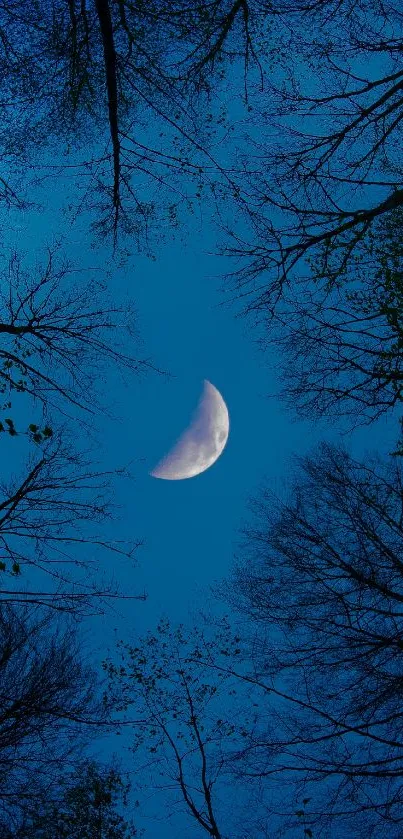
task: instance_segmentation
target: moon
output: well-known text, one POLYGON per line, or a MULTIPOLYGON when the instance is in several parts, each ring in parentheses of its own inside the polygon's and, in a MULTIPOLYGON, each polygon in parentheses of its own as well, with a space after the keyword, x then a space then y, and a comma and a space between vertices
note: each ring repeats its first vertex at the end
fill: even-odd
POLYGON ((219 391, 208 381, 204 379, 204 389, 194 416, 190 425, 180 437, 169 453, 164 457, 150 473, 153 477, 166 480, 180 480, 193 477, 207 470, 220 456, 226 444, 229 433, 229 416, 227 407, 219 391))

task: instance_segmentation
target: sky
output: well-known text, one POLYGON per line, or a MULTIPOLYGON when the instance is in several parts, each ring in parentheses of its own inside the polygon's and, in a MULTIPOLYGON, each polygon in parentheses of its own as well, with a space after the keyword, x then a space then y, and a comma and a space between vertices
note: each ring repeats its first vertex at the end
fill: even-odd
MULTIPOLYGON (((134 259, 133 275, 128 265, 125 282, 133 282, 146 347, 155 360, 177 378, 149 376, 124 394, 125 411, 117 435, 111 426, 104 442, 109 456, 123 462, 128 456, 134 459, 135 478, 126 499, 122 499, 121 533, 145 538, 138 555, 139 566, 132 579, 122 581, 148 593, 148 601, 118 607, 126 618, 113 624, 113 634, 127 633, 132 626, 134 633, 153 628, 161 614, 175 621, 190 621, 196 609, 227 610, 227 605, 212 600, 209 587, 229 574, 241 526, 248 518, 247 502, 263 481, 280 494, 287 488, 294 456, 306 453, 322 439, 343 440, 339 425, 297 421, 278 399, 266 396, 278 388, 275 370, 280 366, 280 358, 262 356, 254 342, 254 336, 245 320, 235 318, 232 308, 222 305, 220 273, 223 269, 223 261, 206 253, 214 247, 213 232, 208 230, 194 242, 190 234, 186 247, 172 245, 164 249, 155 263, 134 259), (223 453, 214 465, 199 476, 183 481, 156 480, 147 473, 186 427, 201 394, 205 377, 220 390, 229 410, 230 435, 223 453)), ((373 447, 390 449, 395 441, 396 424, 380 423, 377 429, 361 429, 343 439, 359 455, 373 447)), ((172 839, 172 826, 159 823, 154 827, 145 821, 150 839, 172 839)), ((110 618, 102 619, 102 639, 97 648, 101 658, 112 627, 110 618)), ((178 832, 177 839, 198 839, 196 826, 190 833, 178 832)))
MULTIPOLYGON (((132 638, 153 628, 162 614, 175 621, 187 621, 192 612, 203 606, 218 610, 224 606, 209 599, 211 586, 229 574, 240 527, 248 517, 247 504, 263 481, 279 494, 288 481, 293 455, 305 454, 321 439, 348 440, 357 456, 372 448, 390 451, 395 441, 396 423, 384 421, 341 438, 342 427, 319 422, 298 421, 273 394, 278 388, 279 356, 263 356, 256 346, 256 335, 246 319, 235 317, 235 308, 227 303, 222 292, 223 274, 232 267, 224 257, 215 256, 216 233, 208 219, 203 224, 190 217, 183 237, 158 246, 155 260, 133 253, 122 269, 117 267, 108 283, 118 296, 131 296, 136 303, 143 353, 169 376, 155 372, 124 385, 113 370, 105 386, 121 418, 99 420, 99 457, 105 467, 130 464, 134 478, 117 490, 117 501, 121 508, 116 537, 142 540, 135 569, 115 568, 123 592, 148 593, 147 600, 119 604, 117 613, 85 622, 96 661, 102 662, 117 637, 132 638), (221 393, 230 413, 230 434, 223 454, 211 468, 195 478, 181 481, 158 480, 148 474, 186 427, 202 392, 204 378, 210 381, 221 393)), ((28 250, 50 243, 64 230, 66 255, 83 264, 101 265, 110 258, 109 245, 90 250, 82 220, 66 232, 60 208, 65 200, 66 185, 61 180, 56 191, 48 197, 45 212, 28 213, 10 221, 9 243, 18 238, 28 250)), ((147 839, 172 839, 171 827, 158 823, 154 830, 147 820, 147 839)), ((199 836, 196 832, 187 834, 188 839, 199 836)))
MULTIPOLYGON (((372 448, 390 450, 395 441, 396 425, 390 421, 343 436, 340 423, 298 421, 276 396, 281 359, 274 354, 264 356, 256 346, 257 336, 246 319, 237 317, 222 292, 223 274, 233 266, 224 257, 214 256, 216 231, 207 222, 202 229, 191 218, 185 237, 159 247, 155 261, 134 253, 122 268, 116 268, 109 282, 119 298, 127 296, 135 300, 143 352, 165 374, 156 372, 125 383, 113 369, 105 385, 118 419, 98 419, 99 460, 106 468, 129 465, 134 478, 118 487, 116 502, 121 506, 114 538, 143 540, 134 568, 117 563, 114 573, 123 593, 148 594, 146 602, 136 600, 119 603, 111 614, 83 621, 93 662, 99 664, 113 649, 117 638, 131 640, 154 628, 162 614, 174 622, 189 622, 200 607, 218 613, 229 608, 212 597, 211 587, 229 574, 241 525, 248 519, 247 503, 264 480, 279 495, 287 488, 294 455, 306 454, 322 439, 343 440, 359 455, 372 448), (201 396, 205 378, 221 392, 229 410, 230 430, 227 444, 219 460, 205 472, 189 480, 167 481, 151 477, 149 472, 186 428, 201 396)), ((64 199, 62 182, 46 213, 29 214, 10 224, 10 244, 16 236, 23 239, 27 250, 41 251, 42 246, 56 240, 64 226, 60 208, 64 199)), ((80 224, 65 237, 65 254, 79 264, 101 265, 110 258, 108 248, 90 251, 80 224)), ((147 839, 173 839, 172 826, 163 820, 155 823, 148 818, 161 812, 157 795, 148 801, 140 823, 147 828, 147 839)), ((133 768, 122 747, 130 740, 125 736, 104 738, 94 749, 102 759, 116 752, 129 772, 133 768)), ((194 825, 188 839, 200 836, 194 825)), ((179 818, 177 839, 184 836, 179 818)))
MULTIPOLYGON (((221 290, 224 272, 232 267, 229 261, 215 255, 215 230, 206 225, 204 230, 191 222, 185 238, 159 248, 156 261, 134 254, 122 269, 116 269, 109 283, 119 298, 131 297, 135 301, 142 345, 139 353, 148 357, 159 371, 123 383, 119 374, 112 371, 104 387, 117 419, 98 419, 99 457, 106 467, 129 465, 134 480, 118 489, 116 502, 120 505, 119 538, 143 539, 133 580, 121 579, 125 589, 130 582, 136 592, 148 592, 148 602, 130 605, 137 631, 152 627, 162 612, 181 621, 196 603, 204 603, 208 586, 228 573, 239 528, 246 513, 247 501, 264 478, 275 491, 280 491, 294 452, 300 454, 308 450, 320 436, 319 427, 306 422, 295 422, 278 399, 268 396, 278 388, 272 359, 262 355, 255 343, 255 336, 244 319, 235 317, 221 290), (198 477, 180 481, 161 481, 148 474, 187 427, 203 391, 204 378, 210 381, 221 393, 229 410, 230 430, 227 445, 218 461, 198 477)), ((49 206, 49 218, 27 214, 24 220, 18 219, 18 235, 40 255, 42 246, 56 240, 62 228, 63 218, 49 206)), ((64 251, 75 263, 82 258, 94 267, 109 259, 108 248, 87 254, 88 244, 79 228, 65 239, 64 251)))

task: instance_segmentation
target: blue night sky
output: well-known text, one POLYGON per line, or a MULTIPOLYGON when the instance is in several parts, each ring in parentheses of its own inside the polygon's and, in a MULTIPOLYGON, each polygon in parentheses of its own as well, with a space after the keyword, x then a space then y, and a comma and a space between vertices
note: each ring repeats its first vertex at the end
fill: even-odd
MULTIPOLYGON (((210 587, 229 573, 241 525, 248 518, 247 502, 264 480, 279 495, 286 487, 294 454, 303 455, 322 438, 340 438, 342 426, 298 421, 275 396, 280 359, 273 355, 263 355, 256 346, 257 335, 245 319, 235 317, 237 306, 228 304, 221 290, 224 273, 233 267, 225 258, 212 255, 216 246, 215 232, 208 223, 201 227, 191 221, 185 238, 158 247, 156 260, 133 254, 122 268, 114 268, 108 282, 117 298, 131 297, 136 303, 142 355, 167 374, 153 373, 124 382, 112 370, 104 389, 114 406, 116 419, 97 418, 99 464, 107 468, 130 465, 133 478, 118 487, 116 501, 121 507, 114 538, 143 540, 134 569, 117 561, 116 568, 107 567, 124 593, 149 594, 145 603, 137 600, 116 603, 112 612, 84 621, 87 648, 94 663, 100 665, 119 637, 132 640, 155 627, 162 614, 175 621, 190 621, 199 607, 219 612, 224 607, 212 597, 210 587), (212 382, 220 391, 230 411, 230 437, 222 455, 210 469, 194 478, 177 482, 154 479, 148 473, 187 426, 201 394, 204 378, 212 382)), ((28 214, 10 222, 10 246, 16 237, 23 240, 30 255, 57 240, 64 225, 57 202, 64 199, 62 182, 46 213, 28 214)), ((63 236, 65 253, 73 262, 96 267, 110 261, 110 250, 89 249, 81 223, 63 236)), ((357 455, 372 447, 389 452, 395 441, 396 425, 390 420, 345 436, 357 455)), ((172 825, 161 817, 161 802, 155 793, 136 816, 137 824, 146 828, 147 839, 172 839, 172 825)), ((94 751, 101 759, 115 753, 130 774, 134 769, 123 748, 131 739, 121 736, 101 739, 94 751)), ((200 836, 197 827, 192 824, 189 839, 200 836)), ((9 441, 5 442, 6 457, 14 457, 9 441)), ((174 825, 181 832, 182 816, 178 816, 174 825)), ((182 829, 190 830, 186 817, 182 829)))
MULTIPOLYGON (((117 569, 122 586, 149 593, 148 602, 131 604, 128 616, 138 632, 154 624, 161 612, 181 620, 196 603, 203 604, 208 586, 228 573, 238 529, 246 511, 247 500, 265 476, 276 491, 280 491, 293 452, 303 453, 317 441, 321 431, 305 422, 295 422, 281 403, 268 395, 276 390, 275 360, 261 354, 245 319, 233 317, 237 309, 224 301, 222 273, 232 267, 229 260, 211 255, 216 246, 214 231, 198 227, 182 241, 159 247, 156 261, 134 254, 121 269, 114 269, 109 284, 119 299, 129 297, 135 300, 141 344, 140 356, 149 358, 158 370, 123 382, 118 372, 104 386, 116 417, 97 419, 101 461, 108 467, 129 465, 134 480, 121 486, 117 503, 121 506, 118 537, 143 539, 135 572, 121 578, 122 568, 117 569), (153 478, 148 474, 189 423, 201 395, 204 378, 212 382, 222 394, 230 415, 229 440, 219 460, 203 474, 184 481, 164 481, 153 478)), ((48 218, 27 216, 25 227, 19 217, 19 234, 41 255, 41 246, 57 241, 61 223, 55 210, 48 218)), ((84 237, 72 230, 73 247, 66 236, 63 250, 76 264, 78 256, 94 268, 110 258, 109 250, 88 252, 84 237)))
MULTIPOLYGON (((223 605, 211 600, 210 587, 229 573, 241 525, 248 516, 247 502, 264 480, 279 495, 288 482, 293 456, 306 453, 321 439, 339 439, 344 426, 297 421, 276 396, 280 360, 273 353, 262 355, 257 346, 258 335, 247 320, 236 316, 239 307, 228 302, 222 290, 224 274, 234 267, 226 258, 215 255, 217 235, 211 223, 190 217, 181 237, 155 246, 156 260, 133 253, 121 267, 113 266, 107 285, 117 299, 133 298, 137 311, 141 348, 132 348, 165 373, 153 372, 123 381, 112 370, 104 388, 114 406, 116 418, 96 418, 100 463, 107 468, 130 465, 132 479, 118 486, 116 502, 121 506, 116 538, 141 540, 136 567, 128 569, 120 562, 113 571, 124 593, 148 594, 147 600, 118 603, 114 613, 83 622, 95 660, 101 662, 117 637, 131 638, 153 628, 162 614, 175 621, 186 621, 191 613, 204 605, 219 611, 223 605), (195 478, 181 481, 157 480, 148 473, 186 428, 201 395, 205 378, 221 392, 230 413, 230 434, 223 454, 211 468, 195 478)), ((46 201, 47 210, 10 217, 8 248, 18 239, 30 253, 63 237, 63 250, 77 265, 96 267, 111 263, 110 246, 90 247, 83 216, 67 230, 61 212, 69 187, 62 180, 46 201)), ((343 438, 358 456, 371 448, 390 452, 396 440, 397 425, 390 417, 369 428, 360 428, 343 438)), ((169 826, 158 823, 155 830, 146 819, 146 839, 175 839, 169 826)), ((116 751, 126 766, 121 739, 117 744, 109 739, 101 749, 116 751)), ((5 442, 6 458, 14 459, 9 441, 5 442)), ((193 827, 188 839, 197 839, 197 830, 193 827)))
MULTIPOLYGON (((230 568, 240 527, 248 515, 247 502, 264 480, 279 495, 286 488, 294 455, 304 455, 322 438, 343 440, 358 456, 371 448, 389 452, 396 441, 396 423, 390 416, 371 427, 361 427, 351 433, 348 425, 297 420, 277 397, 280 360, 273 352, 263 354, 257 347, 258 335, 245 318, 237 317, 237 305, 228 303, 222 290, 224 274, 234 268, 229 259, 213 255, 216 245, 216 233, 210 224, 202 227, 191 220, 184 238, 158 248, 155 260, 134 253, 122 268, 113 267, 109 285, 119 299, 130 298, 135 301, 141 345, 140 354, 165 373, 153 372, 122 382, 120 374, 111 375, 104 388, 116 417, 96 419, 100 462, 104 467, 129 466, 133 479, 118 488, 119 517, 117 538, 142 540, 137 568, 129 573, 118 564, 116 572, 123 589, 148 594, 148 601, 119 605, 128 630, 131 625, 138 633, 154 626, 162 612, 176 621, 186 618, 188 611, 205 603, 210 584, 225 577, 230 568), (153 478, 148 473, 187 427, 201 395, 205 378, 212 382, 222 394, 229 410, 230 430, 227 446, 216 463, 197 477, 181 481, 166 481, 153 478)), ((23 222, 18 215, 18 234, 35 252, 59 239, 62 223, 55 198, 49 216, 28 214, 23 222)), ((110 249, 88 249, 81 220, 79 228, 64 236, 64 252, 74 263, 96 267, 110 262, 110 249)), ((103 621, 100 654, 112 625, 110 616, 103 621)), ((58 194, 63 202, 63 183, 58 194)))
MULTIPOLYGON (((121 270, 115 270, 110 281, 117 295, 135 297, 143 354, 170 375, 155 373, 125 383, 112 374, 104 386, 114 404, 117 419, 97 419, 100 463, 108 467, 130 465, 133 479, 118 486, 119 519, 115 538, 143 540, 134 569, 118 562, 112 571, 123 593, 148 593, 148 600, 119 602, 104 616, 85 620, 86 646, 94 663, 101 663, 119 638, 134 640, 148 630, 153 630, 162 614, 175 621, 190 621, 199 608, 220 612, 224 606, 212 597, 210 587, 229 573, 241 525, 248 517, 247 502, 264 480, 279 495, 286 489, 294 454, 301 455, 312 449, 320 439, 340 438, 342 426, 297 421, 274 394, 279 385, 275 374, 280 361, 275 355, 263 356, 255 344, 256 335, 243 318, 236 318, 233 305, 223 305, 222 274, 232 266, 223 258, 210 255, 215 246, 214 232, 208 227, 189 234, 183 242, 162 246, 155 261, 134 255, 121 270), (205 377, 219 389, 229 409, 230 435, 222 456, 210 469, 195 478, 181 481, 157 480, 148 473, 188 424, 200 397, 205 377)), ((389 452, 395 441, 396 426, 390 419, 370 428, 361 428, 344 438, 358 455, 373 447, 389 452)), ((155 792, 136 813, 136 822, 145 828, 148 839, 172 839, 173 825, 161 816, 164 806, 155 792)), ((135 769, 123 746, 130 744, 130 734, 110 737, 101 740, 93 752, 102 759, 115 753, 132 777, 135 798, 135 769)), ((173 823, 179 832, 174 839, 199 839, 198 827, 178 814, 173 823)), ((58 231, 49 226, 58 218, 55 212, 46 224, 39 220, 44 243, 54 241, 58 231)), ((28 216, 24 236, 38 243, 39 230, 28 216)), ((94 267, 110 257, 107 250, 86 256, 94 267)), ((78 234, 71 258, 86 254, 85 244, 78 234)))

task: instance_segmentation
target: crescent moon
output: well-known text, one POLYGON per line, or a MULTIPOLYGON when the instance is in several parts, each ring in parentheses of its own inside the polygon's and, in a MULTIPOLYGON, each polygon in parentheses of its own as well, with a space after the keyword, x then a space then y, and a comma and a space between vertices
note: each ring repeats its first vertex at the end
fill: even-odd
POLYGON ((156 478, 168 480, 179 480, 193 477, 207 470, 220 456, 226 444, 229 433, 229 416, 227 407, 220 393, 209 381, 205 380, 203 393, 189 428, 182 434, 170 452, 161 460, 150 474, 156 478))

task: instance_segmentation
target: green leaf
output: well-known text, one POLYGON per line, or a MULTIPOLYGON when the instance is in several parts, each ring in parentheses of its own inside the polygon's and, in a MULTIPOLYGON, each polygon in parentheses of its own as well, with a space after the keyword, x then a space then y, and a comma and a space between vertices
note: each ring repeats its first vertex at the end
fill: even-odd
POLYGON ((6 569, 6 564, 2 561, 0 561, 0 569, 1 571, 5 571, 6 569))
POLYGON ((38 431, 38 426, 35 424, 31 423, 29 426, 29 430, 34 433, 38 431))

